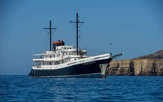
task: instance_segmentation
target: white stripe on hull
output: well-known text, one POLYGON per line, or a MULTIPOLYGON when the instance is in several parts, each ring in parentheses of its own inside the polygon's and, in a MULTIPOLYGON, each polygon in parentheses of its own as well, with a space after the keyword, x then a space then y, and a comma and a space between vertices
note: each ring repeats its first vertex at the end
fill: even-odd
POLYGON ((74 61, 69 61, 69 62, 57 65, 42 65, 38 67, 36 66, 32 66, 32 69, 38 70, 42 69, 40 70, 53 69, 59 69, 72 66, 75 65, 89 63, 95 63, 93 62, 103 60, 111 58, 110 54, 104 54, 102 55, 94 56, 86 58, 81 59, 74 61))

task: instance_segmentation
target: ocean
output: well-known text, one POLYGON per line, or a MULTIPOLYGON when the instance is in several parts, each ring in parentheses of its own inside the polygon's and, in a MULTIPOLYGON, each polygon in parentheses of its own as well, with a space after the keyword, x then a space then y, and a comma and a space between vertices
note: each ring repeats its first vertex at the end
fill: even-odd
POLYGON ((32 78, 27 76, 13 75, 0 75, 0 102, 163 102, 163 77, 157 76, 109 76, 105 79, 95 78, 32 78))

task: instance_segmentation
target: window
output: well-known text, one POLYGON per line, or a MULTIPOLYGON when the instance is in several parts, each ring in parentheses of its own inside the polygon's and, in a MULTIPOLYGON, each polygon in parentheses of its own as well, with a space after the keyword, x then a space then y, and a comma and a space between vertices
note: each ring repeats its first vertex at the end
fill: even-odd
POLYGON ((59 64, 59 61, 56 61, 55 64, 59 64))
POLYGON ((49 65, 52 65, 52 62, 49 62, 49 65))

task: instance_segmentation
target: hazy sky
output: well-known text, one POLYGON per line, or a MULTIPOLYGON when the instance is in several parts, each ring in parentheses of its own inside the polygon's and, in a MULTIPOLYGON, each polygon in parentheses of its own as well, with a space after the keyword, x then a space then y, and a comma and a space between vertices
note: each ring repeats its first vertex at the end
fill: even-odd
POLYGON ((80 48, 84 48, 88 50, 88 55, 95 55, 111 51, 113 52, 113 54, 123 51, 125 53, 121 59, 127 59, 136 57, 151 53, 161 49, 163 49, 162 42, 163 44, 163 6, 162 8, 163 2, 162 0, 0 0, 0 62, 0 74, 28 74, 31 68, 32 64, 32 54, 39 53, 46 51, 49 47, 49 35, 47 30, 41 28, 47 27, 50 19, 53 21, 53 25, 58 29, 55 31, 53 31, 53 40, 64 40, 68 44, 73 44, 75 47, 75 25, 68 22, 71 20, 75 20, 75 14, 77 10, 79 12, 80 20, 86 22, 80 25, 80 36, 79 40, 80 48))

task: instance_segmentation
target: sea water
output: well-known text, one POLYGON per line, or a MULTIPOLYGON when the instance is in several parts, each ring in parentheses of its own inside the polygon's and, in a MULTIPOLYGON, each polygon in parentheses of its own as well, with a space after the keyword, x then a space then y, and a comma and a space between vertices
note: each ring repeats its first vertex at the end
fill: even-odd
POLYGON ((163 102, 163 77, 153 76, 109 76, 105 79, 95 78, 32 78, 27 76, 11 75, 0 75, 0 102, 163 102))

